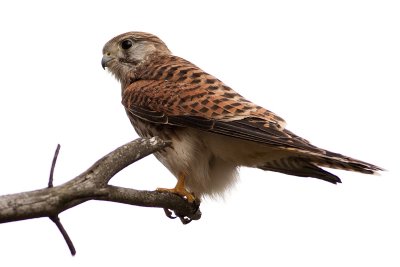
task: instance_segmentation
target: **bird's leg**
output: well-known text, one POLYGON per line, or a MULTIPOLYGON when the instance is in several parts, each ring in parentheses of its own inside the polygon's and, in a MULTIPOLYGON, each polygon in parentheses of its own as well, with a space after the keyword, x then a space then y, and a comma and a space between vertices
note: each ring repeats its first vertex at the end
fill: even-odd
POLYGON ((194 195, 185 189, 185 174, 181 173, 180 173, 178 177, 178 179, 177 183, 175 187, 171 189, 163 188, 157 188, 157 191, 162 192, 168 192, 176 194, 185 198, 186 198, 189 203, 193 203, 195 200, 196 199, 194 195))

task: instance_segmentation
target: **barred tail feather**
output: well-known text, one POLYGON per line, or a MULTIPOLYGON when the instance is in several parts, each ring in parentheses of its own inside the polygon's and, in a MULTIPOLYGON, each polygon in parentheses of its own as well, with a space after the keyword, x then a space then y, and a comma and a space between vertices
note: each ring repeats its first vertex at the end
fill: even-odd
POLYGON ((349 157, 336 153, 328 151, 324 151, 327 153, 318 157, 314 157, 310 158, 310 161, 318 166, 344 170, 349 171, 353 171, 362 173, 367 174, 375 174, 379 171, 384 171, 384 169, 375 165, 359 160, 349 157))
POLYGON ((325 153, 318 154, 313 152, 305 154, 303 153, 269 161, 258 167, 259 168, 265 170, 303 177, 311 177, 320 179, 334 184, 341 183, 340 178, 333 174, 319 167, 325 167, 358 172, 366 174, 374 174, 379 171, 383 171, 384 169, 369 163, 354 159, 340 154, 327 151, 324 151, 325 153))

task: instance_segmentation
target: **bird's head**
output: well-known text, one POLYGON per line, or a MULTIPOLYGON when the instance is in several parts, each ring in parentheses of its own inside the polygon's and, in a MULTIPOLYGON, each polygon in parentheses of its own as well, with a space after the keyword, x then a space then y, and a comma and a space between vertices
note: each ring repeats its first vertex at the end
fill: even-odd
POLYGON ((119 81, 124 82, 132 76, 135 75, 136 68, 151 58, 149 57, 160 55, 171 54, 171 53, 165 43, 156 36, 148 33, 140 32, 127 32, 113 38, 104 45, 103 52, 103 57, 101 63, 103 68, 107 68, 119 81))

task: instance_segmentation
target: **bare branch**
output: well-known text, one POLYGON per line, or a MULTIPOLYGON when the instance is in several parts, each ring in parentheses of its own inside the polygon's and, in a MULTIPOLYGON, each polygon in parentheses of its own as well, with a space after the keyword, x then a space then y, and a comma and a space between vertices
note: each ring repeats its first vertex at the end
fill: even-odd
MULTIPOLYGON (((67 245, 70 250, 72 256, 76 255, 76 250, 71 239, 70 238, 66 230, 62 224, 60 219, 59 219, 58 215, 53 215, 49 217, 52 222, 54 222, 66 242, 67 245)), ((58 144, 54 154, 50 171, 49 179, 48 184, 48 188, 52 188, 53 187, 53 183, 54 171, 60 149, 60 144, 58 144)))
POLYGON ((54 222, 61 233, 69 248, 72 256, 73 256, 76 254, 76 250, 74 246, 72 241, 69 236, 62 224, 58 216, 51 216, 50 219, 54 222))
MULTIPOLYGON (((169 142, 164 141, 157 137, 145 138, 135 140, 120 147, 103 157, 95 163, 87 170, 75 178, 59 186, 52 187, 52 176, 59 148, 57 148, 53 161, 48 188, 32 191, 0 196, 0 223, 43 217, 49 217, 56 223, 60 230, 64 230, 63 235, 67 242, 66 233, 58 219, 58 214, 65 210, 90 200, 98 200, 115 202, 146 207, 157 207, 172 211, 185 223, 200 219, 201 215, 199 208, 199 203, 189 203, 184 199, 174 194, 154 191, 142 191, 114 186, 108 185, 109 180, 117 173, 129 165, 146 156, 167 147, 169 142)), ((71 246, 72 242, 67 245, 71 246)), ((75 250, 71 249, 71 253, 75 250)))
POLYGON ((52 187, 53 187, 53 179, 54 171, 56 163, 60 148, 60 144, 58 144, 56 150, 54 154, 52 163, 50 171, 48 186, 49 188, 52 187))

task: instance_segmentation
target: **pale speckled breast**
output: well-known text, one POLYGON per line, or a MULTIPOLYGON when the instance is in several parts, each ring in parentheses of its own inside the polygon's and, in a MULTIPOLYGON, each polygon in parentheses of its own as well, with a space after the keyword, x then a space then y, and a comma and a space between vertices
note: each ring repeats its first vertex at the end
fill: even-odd
POLYGON ((170 140, 173 138, 171 137, 177 138, 177 134, 176 131, 179 131, 179 127, 168 125, 155 124, 148 122, 144 121, 140 119, 129 115, 129 111, 127 111, 127 113, 133 127, 140 137, 152 137, 157 136, 165 140, 170 140))
MULTIPOLYGON (((140 137, 152 137, 157 136, 164 140, 172 140, 172 135, 176 136, 173 128, 166 125, 156 125, 128 115, 132 125, 135 130, 140 137)), ((164 149, 154 153, 155 157, 176 176, 169 161, 170 156, 171 149, 164 149)))
POLYGON ((181 138, 178 133, 184 129, 179 127, 168 125, 158 124, 154 124, 129 115, 128 116, 132 125, 135 130, 140 137, 152 137, 157 136, 164 140, 168 140, 173 142, 171 147, 162 150, 154 153, 157 159, 161 161, 174 175, 177 175, 174 170, 171 169, 171 165, 168 159, 171 155, 171 149, 174 150, 174 145, 176 141, 180 142, 181 138))

